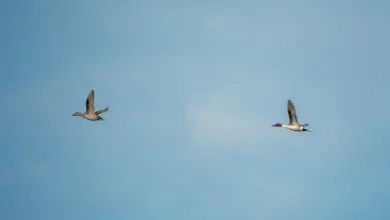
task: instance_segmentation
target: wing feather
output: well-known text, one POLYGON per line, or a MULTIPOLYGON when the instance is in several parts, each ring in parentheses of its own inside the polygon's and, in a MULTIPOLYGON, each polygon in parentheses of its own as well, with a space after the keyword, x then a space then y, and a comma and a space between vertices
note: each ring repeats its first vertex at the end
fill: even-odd
POLYGON ((299 124, 298 121, 296 114, 296 111, 293 103, 289 100, 288 101, 288 113, 290 121, 291 126, 292 125, 295 125, 299 124))
POLYGON ((107 107, 102 110, 96 111, 95 114, 98 115, 100 114, 108 111, 108 107, 107 107))
POLYGON ((86 114, 90 114, 88 113, 94 112, 94 90, 91 90, 91 91, 86 100, 86 114))

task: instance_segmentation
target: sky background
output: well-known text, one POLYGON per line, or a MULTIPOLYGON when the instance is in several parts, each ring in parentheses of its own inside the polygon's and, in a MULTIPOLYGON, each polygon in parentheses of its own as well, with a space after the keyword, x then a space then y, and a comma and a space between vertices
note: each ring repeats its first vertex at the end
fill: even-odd
POLYGON ((131 1, 117 0, 17 1, 5 0, 0 8, 0 96, 1 100, 0 133, 0 219, 5 220, 128 220, 253 220, 347 220, 390 220, 390 148, 388 140, 390 117, 389 31, 390 1, 325 1, 321 0, 269 1, 191 1, 155 0, 131 1), (85 100, 91 88, 95 88, 95 105, 99 110, 107 106, 111 109, 102 116, 106 121, 91 122, 72 115, 75 111, 85 111, 85 100), (309 123, 312 132, 296 132, 270 126, 277 122, 288 123, 287 99, 294 101, 300 123, 309 123))

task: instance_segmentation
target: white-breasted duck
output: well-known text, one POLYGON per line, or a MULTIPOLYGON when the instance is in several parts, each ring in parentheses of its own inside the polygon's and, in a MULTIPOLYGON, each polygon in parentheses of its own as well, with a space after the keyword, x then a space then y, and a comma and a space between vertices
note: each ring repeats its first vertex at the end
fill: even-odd
POLYGON ((310 133, 310 130, 308 130, 304 127, 308 126, 308 124, 302 124, 302 125, 298 123, 298 120, 296 115, 296 111, 293 103, 289 100, 288 101, 288 113, 290 121, 290 123, 289 124, 285 124, 277 123, 271 126, 276 127, 283 127, 289 129, 293 131, 309 131, 310 133))
POLYGON ((103 118, 98 115, 100 114, 108 111, 108 107, 104 108, 103 110, 95 111, 94 104, 94 90, 92 89, 86 100, 86 112, 84 113, 77 112, 72 115, 73 116, 81 116, 88 120, 93 121, 104 120, 103 118))

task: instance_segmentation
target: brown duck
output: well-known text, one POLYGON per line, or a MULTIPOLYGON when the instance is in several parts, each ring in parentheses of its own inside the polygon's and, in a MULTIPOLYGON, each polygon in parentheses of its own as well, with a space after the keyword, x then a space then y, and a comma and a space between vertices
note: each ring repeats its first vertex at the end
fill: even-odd
POLYGON ((71 116, 81 116, 88 120, 93 121, 104 120, 103 118, 98 115, 100 114, 108 111, 108 107, 104 108, 103 110, 95 111, 94 104, 94 91, 93 88, 87 98, 86 103, 86 112, 84 113, 76 112, 71 116))

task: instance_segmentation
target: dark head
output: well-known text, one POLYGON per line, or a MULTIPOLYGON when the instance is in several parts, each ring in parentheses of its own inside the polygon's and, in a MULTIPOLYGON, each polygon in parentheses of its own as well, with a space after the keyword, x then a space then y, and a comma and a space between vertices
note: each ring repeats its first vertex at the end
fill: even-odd
POLYGON ((83 116, 83 114, 79 112, 75 112, 72 116, 83 116))
POLYGON ((312 132, 310 130, 303 128, 302 132, 303 131, 305 131, 312 132))
POLYGON ((283 125, 281 123, 277 123, 273 125, 271 126, 273 127, 281 127, 283 125))
POLYGON ((96 120, 104 120, 102 117, 98 116, 97 117, 98 119, 96 120))

